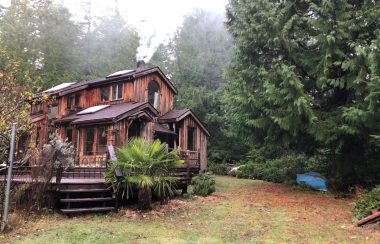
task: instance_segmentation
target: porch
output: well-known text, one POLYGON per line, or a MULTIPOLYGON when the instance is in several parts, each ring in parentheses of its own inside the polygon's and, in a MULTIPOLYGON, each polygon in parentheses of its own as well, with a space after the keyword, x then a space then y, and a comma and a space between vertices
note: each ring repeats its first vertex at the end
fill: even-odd
MULTIPOLYGON (((57 201, 56 205, 62 213, 70 214, 72 213, 95 212, 104 212, 111 211, 117 208, 117 204, 118 200, 115 195, 112 189, 106 184, 104 174, 108 166, 108 158, 105 156, 104 158, 98 157, 94 157, 92 162, 87 158, 88 167, 83 167, 84 164, 78 161, 76 163, 76 167, 70 168, 64 172, 60 184, 56 183, 56 177, 52 178, 49 184, 49 191, 54 194, 57 201)), ((182 189, 182 192, 187 192, 187 188, 191 181, 192 177, 199 173, 199 153, 196 151, 181 151, 180 156, 184 159, 185 163, 182 167, 172 168, 171 175, 177 178, 176 189, 182 189)), ((12 179, 12 184, 42 183, 43 179, 38 176, 39 167, 35 166, 29 166, 17 165, 13 168, 12 179)), ((4 167, 0 172, 0 174, 5 176, 7 171, 4 167)), ((0 182, 5 180, 7 177, 0 177, 0 182)))

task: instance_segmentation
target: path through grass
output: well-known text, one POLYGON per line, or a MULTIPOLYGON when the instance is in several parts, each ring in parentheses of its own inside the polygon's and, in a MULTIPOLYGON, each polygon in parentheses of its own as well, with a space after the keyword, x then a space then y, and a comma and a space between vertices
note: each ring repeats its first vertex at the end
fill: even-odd
POLYGON ((352 224, 351 203, 348 199, 334 199, 331 195, 314 192, 305 192, 287 186, 258 181, 244 180, 228 177, 217 177, 217 192, 207 198, 178 199, 149 213, 142 213, 129 209, 125 209, 113 214, 67 218, 59 215, 51 216, 46 216, 37 221, 25 224, 24 229, 14 231, 4 238, 3 242, 16 243, 380 243, 380 227, 373 226, 359 229, 352 224))

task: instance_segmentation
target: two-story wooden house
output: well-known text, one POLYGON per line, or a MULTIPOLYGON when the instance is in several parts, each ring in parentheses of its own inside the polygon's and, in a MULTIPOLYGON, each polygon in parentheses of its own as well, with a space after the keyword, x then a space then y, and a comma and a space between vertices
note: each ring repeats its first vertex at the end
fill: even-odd
POLYGON ((33 103, 31 113, 34 129, 31 139, 39 147, 48 142, 48 135, 56 131, 62 139, 67 139, 72 142, 76 149, 77 157, 77 166, 82 167, 99 167, 104 166, 106 159, 107 145, 112 145, 117 148, 122 146, 130 137, 141 137, 147 140, 159 139, 167 144, 169 149, 179 147, 191 158, 195 159, 200 165, 201 170, 206 169, 207 139, 210 135, 206 128, 190 109, 173 110, 174 97, 178 92, 175 86, 158 67, 146 68, 141 60, 136 69, 119 71, 104 78, 80 82, 66 83, 51 88, 40 94, 36 94, 36 98, 45 94, 51 98, 47 102, 33 103))

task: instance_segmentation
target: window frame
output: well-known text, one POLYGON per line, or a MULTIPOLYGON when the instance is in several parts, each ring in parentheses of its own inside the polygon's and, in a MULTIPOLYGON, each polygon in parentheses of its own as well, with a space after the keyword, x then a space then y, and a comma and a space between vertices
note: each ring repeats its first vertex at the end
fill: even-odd
POLYGON ((95 127, 88 127, 84 129, 84 149, 83 154, 87 156, 94 155, 93 148, 95 140, 95 127), (91 145, 88 140, 89 130, 92 130, 92 141, 89 141, 92 142, 91 145), (89 146, 91 150, 89 152, 89 146))
POLYGON ((102 126, 98 126, 96 129, 97 136, 96 145, 96 154, 105 154, 107 151, 108 134, 107 127, 106 125, 102 126), (100 144, 101 140, 101 139, 105 139, 104 144, 100 144), (103 137, 102 138, 101 133, 105 132, 105 137, 103 137), (102 127, 105 130, 101 130, 102 127), (102 146, 103 148, 99 147, 102 146))
POLYGON ((73 142, 73 128, 70 126, 66 127, 64 129, 64 140, 68 139, 68 142, 73 142), (70 131, 70 134, 67 132, 70 131), (70 138, 67 136, 70 135, 70 138))
POLYGON ((110 86, 103 86, 105 87, 100 87, 99 90, 99 96, 100 102, 105 102, 110 101, 110 86), (104 94, 107 94, 107 96, 105 100, 102 99, 104 94), (105 93, 101 92, 104 90, 106 89, 108 91, 105 93))
POLYGON ((188 126, 187 129, 187 150, 193 151, 197 150, 195 149, 196 147, 196 129, 197 128, 188 126), (191 134, 191 148, 189 144, 190 140, 190 134, 191 134), (189 133, 190 131, 193 133, 189 133))
POLYGON ((153 106, 154 106, 155 98, 155 93, 157 93, 159 94, 158 99, 158 107, 156 108, 159 112, 160 104, 160 87, 157 81, 155 80, 151 80, 148 84, 148 95, 147 99, 149 103, 153 106), (154 84, 154 88, 153 86, 154 84))
POLYGON ((112 101, 120 100, 123 99, 123 83, 118 83, 111 86, 111 97, 112 101))

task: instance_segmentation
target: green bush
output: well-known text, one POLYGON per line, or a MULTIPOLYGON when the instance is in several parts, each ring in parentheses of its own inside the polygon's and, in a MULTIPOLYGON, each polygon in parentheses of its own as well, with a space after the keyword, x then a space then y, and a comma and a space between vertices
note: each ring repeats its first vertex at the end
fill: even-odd
POLYGON ((207 172, 203 174, 201 174, 193 178, 191 183, 193 186, 193 193, 196 195, 205 196, 209 195, 214 192, 215 192, 215 181, 214 177, 211 173, 207 172))
POLYGON ((363 196, 362 198, 356 201, 353 210, 354 215, 355 213, 356 220, 359 220, 365 217, 370 215, 372 209, 380 210, 380 185, 377 186, 363 196))
POLYGON ((323 159, 320 158, 308 157, 304 155, 294 155, 292 154, 273 159, 267 159, 256 157, 251 161, 246 164, 241 166, 236 174, 238 178, 252 178, 264 180, 273 182, 278 183, 295 184, 296 180, 296 174, 302 173, 310 171, 317 171, 323 174, 325 172, 324 167, 325 164, 323 159))
POLYGON ((226 164, 222 163, 217 163, 212 162, 208 163, 208 171, 212 172, 213 174, 220 175, 227 175, 228 173, 228 168, 226 164))

